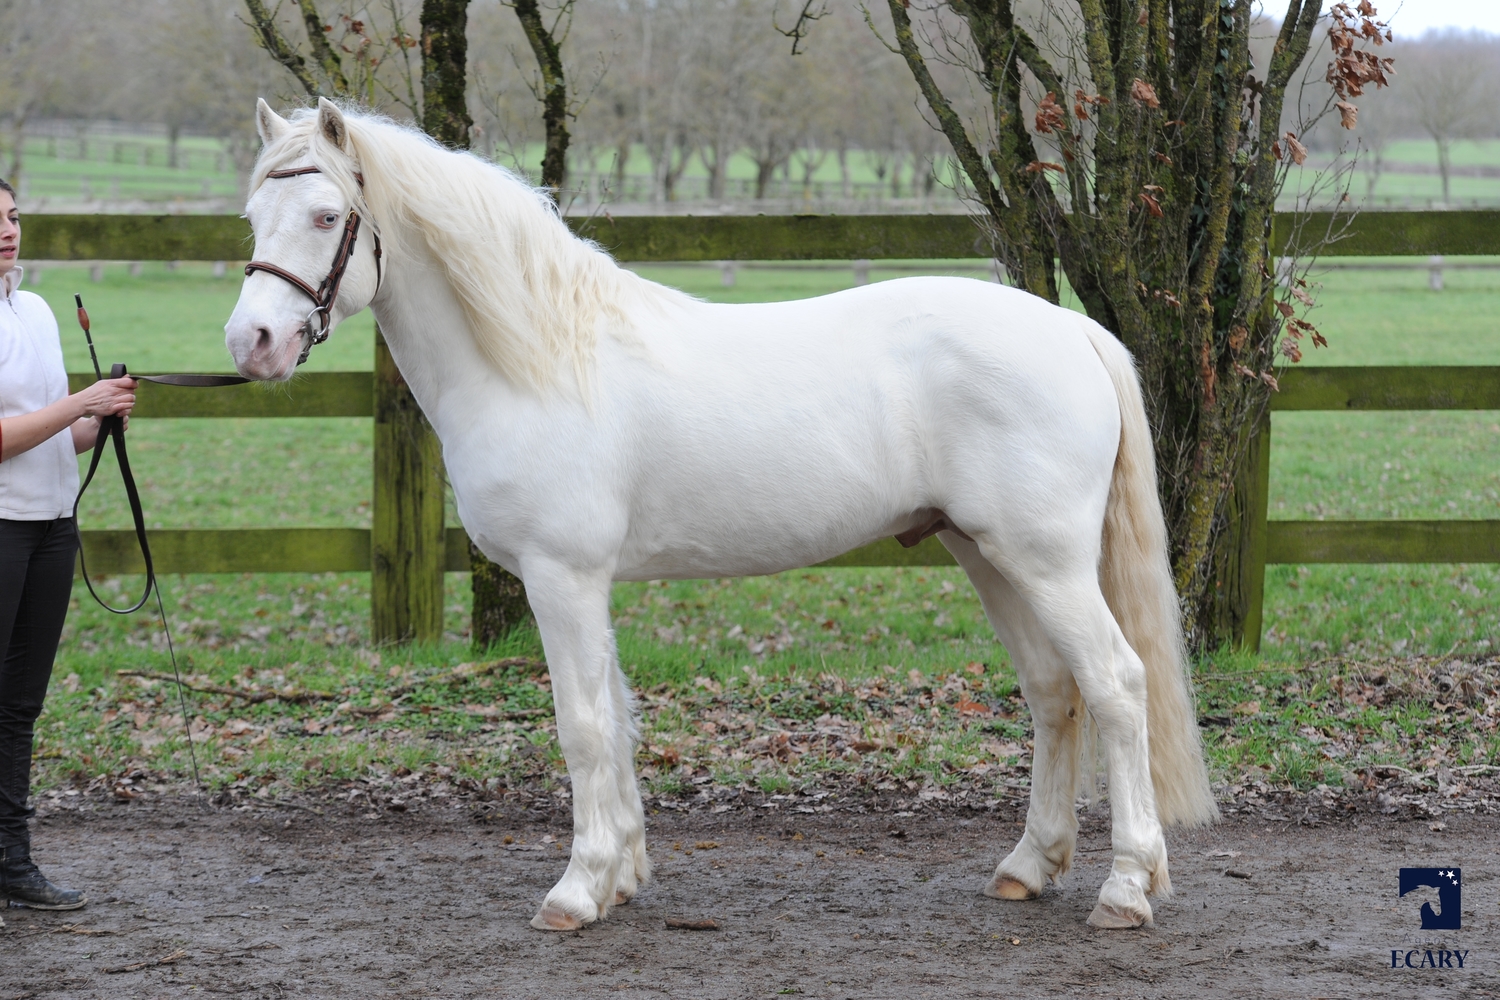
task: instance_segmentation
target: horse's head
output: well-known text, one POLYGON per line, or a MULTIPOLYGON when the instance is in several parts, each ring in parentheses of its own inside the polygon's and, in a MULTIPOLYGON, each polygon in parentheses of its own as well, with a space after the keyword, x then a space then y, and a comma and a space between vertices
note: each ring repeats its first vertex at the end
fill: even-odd
POLYGON ((290 122, 277 115, 262 99, 257 106, 257 127, 264 146, 263 161, 287 164, 265 173, 248 201, 246 215, 255 235, 255 251, 238 302, 226 326, 226 345, 240 374, 260 380, 288 380, 313 344, 320 342, 343 319, 364 309, 378 292, 382 268, 374 225, 356 210, 358 169, 352 155, 348 126, 339 107, 321 99, 315 117, 290 122))

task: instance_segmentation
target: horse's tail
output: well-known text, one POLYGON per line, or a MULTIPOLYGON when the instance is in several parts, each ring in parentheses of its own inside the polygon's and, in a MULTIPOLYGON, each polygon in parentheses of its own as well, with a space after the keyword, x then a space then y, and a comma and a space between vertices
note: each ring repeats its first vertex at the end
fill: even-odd
POLYGON ((1179 603, 1169 563, 1165 523, 1156 483, 1152 439, 1133 358, 1112 334, 1093 323, 1086 323, 1089 336, 1115 387, 1123 426, 1105 515, 1100 580, 1104 595, 1127 641, 1144 663, 1147 683, 1150 766, 1159 819, 1163 825, 1203 826, 1218 817, 1203 755, 1183 638, 1179 603))

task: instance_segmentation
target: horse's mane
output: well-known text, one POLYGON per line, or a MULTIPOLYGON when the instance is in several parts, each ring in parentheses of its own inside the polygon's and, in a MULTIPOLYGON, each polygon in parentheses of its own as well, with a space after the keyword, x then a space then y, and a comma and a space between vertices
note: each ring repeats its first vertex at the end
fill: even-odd
POLYGON ((481 352, 509 380, 541 390, 551 386, 569 366, 586 385, 600 332, 630 337, 641 311, 659 311, 691 299, 619 267, 599 246, 573 235, 548 199, 511 172, 471 154, 447 150, 420 132, 378 115, 343 108, 351 153, 339 149, 318 130, 316 109, 303 109, 290 116, 291 130, 261 153, 250 186, 254 192, 270 171, 310 157, 377 229, 392 265, 402 259, 405 240, 420 240, 442 265, 481 352))

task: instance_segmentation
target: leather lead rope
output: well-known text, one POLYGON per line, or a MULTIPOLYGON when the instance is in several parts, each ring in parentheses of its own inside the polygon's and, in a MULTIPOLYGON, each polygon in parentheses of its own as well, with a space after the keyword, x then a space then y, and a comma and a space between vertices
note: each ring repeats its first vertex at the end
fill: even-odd
MULTIPOLYGON (((99 418, 99 428, 88 469, 74 502, 74 528, 78 546, 80 568, 85 585, 95 602, 112 614, 127 615, 141 609, 154 594, 176 681, 195 784, 201 788, 201 784, 185 696, 160 587, 154 569, 140 496, 130 466, 124 432, 124 419, 118 415, 99 418), (88 574, 79 519, 79 509, 83 495, 93 480, 107 445, 112 441, 131 512, 138 545, 144 562, 146 581, 141 597, 132 606, 119 608, 112 606, 97 593, 88 574)), ((186 373, 144 376, 129 376, 138 380, 189 387, 210 387, 243 384, 253 380, 239 376, 186 373)), ((103 378, 92 338, 89 318, 79 295, 75 295, 79 322, 85 333, 97 378, 103 378)), ((114 364, 109 378, 116 379, 128 376, 125 364, 114 364)))

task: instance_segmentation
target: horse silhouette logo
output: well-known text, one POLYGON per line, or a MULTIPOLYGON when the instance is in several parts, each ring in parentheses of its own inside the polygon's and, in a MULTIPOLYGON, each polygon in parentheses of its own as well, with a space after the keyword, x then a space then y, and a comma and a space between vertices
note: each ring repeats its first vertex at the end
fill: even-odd
POLYGON ((1409 892, 1422 887, 1430 887, 1438 890, 1440 912, 1434 912, 1431 902, 1424 902, 1421 907, 1421 928, 1425 930, 1456 930, 1461 928, 1461 868, 1403 868, 1399 870, 1399 895, 1404 896, 1409 892))

